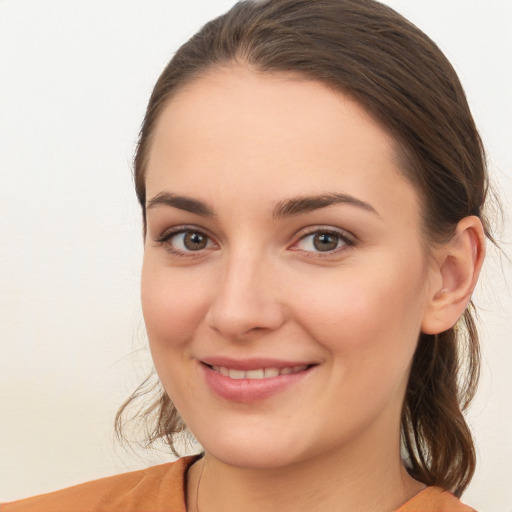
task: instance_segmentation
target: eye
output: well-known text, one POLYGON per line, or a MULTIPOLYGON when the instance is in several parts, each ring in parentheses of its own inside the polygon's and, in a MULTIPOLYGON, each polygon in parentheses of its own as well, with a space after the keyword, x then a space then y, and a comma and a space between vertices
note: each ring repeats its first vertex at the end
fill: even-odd
POLYGON ((209 242, 211 242, 208 237, 199 232, 190 231, 188 232, 178 233, 170 238, 169 242, 179 250, 188 251, 196 251, 204 249, 207 247, 209 242))
POLYGON ((339 232, 327 230, 318 230, 304 236, 295 244, 294 249, 308 252, 327 253, 335 251, 344 247, 354 245, 354 241, 346 235, 339 232))
POLYGON ((215 247, 214 243, 208 235, 201 231, 196 229, 185 229, 181 228, 181 229, 165 233, 163 236, 156 240, 157 243, 164 246, 170 252, 177 255, 186 255, 215 247))

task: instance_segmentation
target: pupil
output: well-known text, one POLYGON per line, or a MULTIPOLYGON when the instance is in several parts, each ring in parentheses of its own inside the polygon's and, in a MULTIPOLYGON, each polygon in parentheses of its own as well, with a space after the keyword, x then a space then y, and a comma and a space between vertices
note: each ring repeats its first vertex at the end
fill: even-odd
POLYGON ((315 249, 322 251, 328 251, 336 249, 338 244, 338 236, 326 233, 325 233, 315 235, 313 242, 315 249))
POLYGON ((206 244, 206 237, 205 237, 199 233, 186 233, 184 239, 184 243, 185 247, 189 250, 199 250, 205 248, 206 244))

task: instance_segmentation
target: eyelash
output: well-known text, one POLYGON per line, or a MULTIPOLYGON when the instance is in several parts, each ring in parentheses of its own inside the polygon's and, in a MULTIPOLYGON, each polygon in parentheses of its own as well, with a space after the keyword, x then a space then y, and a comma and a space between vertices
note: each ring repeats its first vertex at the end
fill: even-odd
POLYGON ((301 249, 294 249, 292 248, 310 237, 317 235, 328 235, 338 237, 338 243, 342 245, 332 250, 324 251, 302 251, 313 255, 318 258, 328 257, 338 253, 356 245, 356 238, 352 235, 344 230, 338 229, 334 229, 331 227, 322 228, 322 226, 315 226, 310 229, 300 237, 298 241, 294 243, 291 249, 297 251, 301 251, 301 249))
POLYGON ((170 243, 170 240, 177 235, 190 233, 191 234, 197 234, 207 239, 207 243, 212 240, 212 237, 208 235, 205 231, 194 226, 178 226, 168 231, 164 232, 162 235, 154 240, 157 245, 162 246, 171 254, 176 256, 193 258, 199 256, 206 248, 201 250, 195 251, 190 250, 186 251, 179 250, 170 243))
MULTIPOLYGON (((356 245, 356 238, 349 233, 341 229, 323 228, 319 225, 311 228, 298 239, 290 248, 290 250, 309 254, 319 258, 331 256, 356 245), (294 247, 308 238, 317 234, 324 235, 328 235, 338 237, 338 242, 342 245, 332 250, 324 251, 312 251, 302 250, 294 247)), ((211 236, 203 230, 194 226, 178 226, 164 233, 159 237, 154 240, 156 244, 165 248, 170 254, 181 257, 188 257, 192 258, 200 256, 206 248, 195 251, 191 250, 185 251, 178 249, 169 243, 172 238, 181 234, 197 234, 207 239, 207 243, 213 241, 211 236)))

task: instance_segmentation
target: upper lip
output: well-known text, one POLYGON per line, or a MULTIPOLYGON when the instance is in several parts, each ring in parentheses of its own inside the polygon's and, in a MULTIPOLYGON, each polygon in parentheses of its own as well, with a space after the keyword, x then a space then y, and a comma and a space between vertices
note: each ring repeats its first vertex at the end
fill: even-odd
POLYGON ((269 358, 258 358, 236 359, 221 357, 209 357, 200 359, 200 362, 209 366, 215 366, 244 371, 255 370, 263 368, 275 368, 280 369, 289 367, 304 366, 310 366, 317 363, 309 361, 294 361, 269 358))

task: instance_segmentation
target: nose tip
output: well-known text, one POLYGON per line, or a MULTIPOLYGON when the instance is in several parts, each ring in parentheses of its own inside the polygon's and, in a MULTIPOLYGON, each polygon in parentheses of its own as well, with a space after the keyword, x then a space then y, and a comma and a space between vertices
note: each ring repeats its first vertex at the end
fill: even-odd
POLYGON ((225 338, 236 340, 244 339, 254 334, 260 334, 278 329, 285 321, 286 317, 284 307, 277 295, 277 289, 268 278, 258 278, 245 269, 245 272, 239 273, 232 272, 221 281, 218 292, 207 313, 206 320, 210 327, 225 338))

